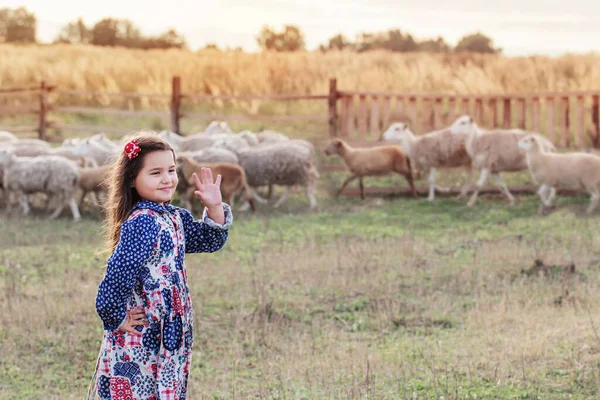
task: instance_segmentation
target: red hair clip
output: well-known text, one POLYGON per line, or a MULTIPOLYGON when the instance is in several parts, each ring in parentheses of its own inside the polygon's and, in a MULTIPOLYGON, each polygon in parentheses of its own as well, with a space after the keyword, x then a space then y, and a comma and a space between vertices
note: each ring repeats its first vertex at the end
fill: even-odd
POLYGON ((134 139, 133 139, 125 145, 124 150, 127 158, 130 159, 137 157, 137 156, 141 150, 136 140, 134 139))

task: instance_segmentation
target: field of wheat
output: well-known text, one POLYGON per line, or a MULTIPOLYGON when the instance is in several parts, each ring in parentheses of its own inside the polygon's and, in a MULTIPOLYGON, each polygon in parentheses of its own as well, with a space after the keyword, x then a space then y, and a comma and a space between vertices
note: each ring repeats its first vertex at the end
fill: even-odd
MULTIPOLYGON (((7 88, 37 85, 43 80, 59 89, 116 92, 161 93, 166 97, 122 97, 99 94, 79 94, 52 92, 49 102, 56 105, 107 107, 130 110, 149 109, 168 113, 172 76, 181 76, 182 94, 209 95, 319 95, 328 94, 330 78, 336 78, 339 91, 382 91, 407 93, 466 94, 502 94, 509 93, 594 90, 600 89, 600 70, 594 68, 600 61, 600 54, 565 55, 560 57, 507 57, 500 55, 462 54, 394 53, 382 51, 364 53, 342 52, 253 53, 209 51, 194 52, 178 50, 144 50, 64 45, 34 46, 0 45, 0 88, 7 88)), ((200 113, 207 115, 239 114, 246 115, 320 115, 322 120, 291 122, 233 121, 232 129, 274 129, 298 136, 313 136, 327 133, 326 115, 328 106, 324 100, 304 100, 289 102, 253 99, 213 100, 185 98, 182 107, 183 114, 200 113)), ((80 114, 52 113, 50 120, 57 125, 72 123, 116 128, 161 130, 170 127, 169 118, 110 117, 80 114)), ((0 106, 36 103, 35 94, 0 96, 0 106)), ((16 126, 37 126, 36 115, 27 117, 13 116, 0 118, 0 123, 16 126)), ((185 117, 181 125, 184 132, 201 131, 210 121, 185 117)), ((52 132, 57 141, 73 133, 56 131, 52 132)), ((392 115, 396 119, 406 119, 406 115, 392 115)))
POLYGON ((600 88, 600 54, 566 55, 555 58, 538 56, 509 58, 501 55, 398 53, 379 51, 365 53, 337 52, 260 53, 252 54, 238 52, 162 50, 151 51, 71 45, 33 46, 0 45, 0 87, 10 87, 37 84, 43 79, 62 88, 133 92, 170 92, 172 75, 181 75, 183 92, 202 94, 327 94, 329 78, 337 77, 339 89, 348 90, 361 90, 442 93, 510 93, 542 91, 587 90, 600 88))

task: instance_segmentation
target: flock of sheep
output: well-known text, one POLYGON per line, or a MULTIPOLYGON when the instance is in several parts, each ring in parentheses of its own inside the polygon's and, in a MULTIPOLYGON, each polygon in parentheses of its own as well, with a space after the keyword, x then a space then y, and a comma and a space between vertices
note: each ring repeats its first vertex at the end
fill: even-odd
MULTIPOLYGON (((204 132, 184 137, 167 131, 157 134, 171 144, 178 156, 177 163, 179 179, 177 190, 184 207, 191 209, 193 204, 192 174, 199 171, 202 166, 209 166, 215 174, 222 174, 221 190, 225 201, 233 205, 235 195, 241 192, 245 198, 241 210, 254 207, 254 201, 268 202, 253 189, 264 186, 269 187, 268 198, 272 196, 274 185, 287 187, 273 207, 279 207, 289 196, 292 189, 297 186, 304 187, 312 210, 317 206, 316 187, 318 176, 315 147, 307 140, 293 139, 274 131, 233 133, 225 122, 213 121, 204 132)), ((36 139, 20 139, 8 132, 0 132, 0 181, 9 209, 17 201, 21 204, 24 216, 30 212, 28 195, 39 192, 47 194, 49 199, 46 207, 56 208, 50 218, 56 218, 68 205, 75 220, 81 219, 80 209, 87 194, 92 192, 98 206, 107 191, 107 179, 112 165, 131 136, 124 137, 119 141, 111 141, 103 133, 84 139, 74 138, 65 140, 60 147, 53 148, 46 142, 36 139), (79 204, 75 200, 80 191, 79 204)))
MULTIPOLYGON (((468 205, 472 206, 476 201, 480 190, 491 174, 512 205, 515 201, 499 173, 527 170, 540 186, 538 193, 541 200, 540 212, 551 205, 558 188, 587 191, 592 198, 586 213, 591 213, 597 206, 600 196, 600 157, 589 153, 558 153, 551 142, 539 134, 516 129, 504 130, 484 130, 469 116, 461 116, 450 126, 444 129, 417 136, 402 122, 393 123, 380 137, 380 143, 372 147, 354 147, 339 138, 333 138, 323 152, 326 156, 337 155, 341 157, 351 174, 337 191, 338 196, 350 181, 358 179, 362 199, 364 195, 363 177, 396 173, 405 177, 415 198, 414 178, 428 172, 429 193, 428 200, 434 200, 436 190, 446 190, 435 184, 437 169, 464 167, 468 174, 459 197, 465 197, 473 184, 473 169, 481 172, 468 205)), ((285 186, 285 191, 273 207, 278 207, 287 199, 293 187, 304 187, 311 209, 317 208, 316 185, 319 177, 315 146, 306 140, 294 139, 273 131, 233 133, 226 122, 213 121, 204 132, 183 137, 165 130, 157 134, 171 144, 178 156, 177 165, 180 181, 177 190, 184 207, 192 209, 193 187, 191 175, 205 165, 222 175, 221 191, 225 202, 233 205, 235 196, 241 193, 243 200, 240 210, 255 208, 255 201, 266 203, 271 198, 274 186, 285 186), (267 199, 257 195, 258 187, 268 187, 267 199)), ((38 139, 20 139, 8 132, 0 132, 0 183, 10 208, 16 200, 20 203, 26 216, 30 210, 28 195, 39 192, 48 194, 47 207, 55 207, 50 218, 56 218, 68 205, 75 220, 81 219, 80 209, 87 194, 92 192, 98 205, 106 191, 106 180, 112 164, 131 136, 113 142, 102 133, 85 139, 67 139, 57 149, 38 139), (76 200, 77 192, 81 192, 78 205, 76 200)))

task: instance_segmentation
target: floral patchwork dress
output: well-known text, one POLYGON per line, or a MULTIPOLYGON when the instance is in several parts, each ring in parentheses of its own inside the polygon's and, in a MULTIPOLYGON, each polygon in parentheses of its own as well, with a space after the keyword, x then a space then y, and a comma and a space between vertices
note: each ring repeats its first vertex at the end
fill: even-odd
POLYGON ((186 398, 188 376, 190 368, 193 337, 193 314, 184 261, 184 253, 215 252, 224 246, 232 220, 231 208, 224 202, 225 224, 218 224, 208 217, 205 210, 202 220, 196 222, 189 211, 166 203, 162 205, 149 201, 140 201, 135 206, 129 217, 122 225, 119 243, 108 261, 106 273, 99 287, 96 299, 96 310, 103 323, 104 334, 94 376, 91 383, 87 398, 116 400, 151 399, 182 400, 186 398), (126 319, 126 312, 138 307, 144 307, 149 326, 136 326, 143 335, 139 336, 117 329, 126 319))

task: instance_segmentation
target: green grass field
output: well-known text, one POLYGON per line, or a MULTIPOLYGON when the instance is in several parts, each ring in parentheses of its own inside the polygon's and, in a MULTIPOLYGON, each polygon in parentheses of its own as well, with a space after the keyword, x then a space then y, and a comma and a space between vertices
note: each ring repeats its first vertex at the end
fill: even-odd
MULTIPOLYGON (((533 196, 519 197, 517 206, 510 208, 499 197, 485 197, 472 209, 450 197, 436 200, 370 197, 365 200, 331 199, 329 186, 340 182, 343 176, 335 175, 322 179, 319 212, 307 212, 307 200, 298 193, 277 212, 264 206, 255 214, 236 212, 226 248, 214 254, 188 255, 186 262, 195 310, 195 342, 189 399, 597 399, 600 380, 600 255, 599 216, 582 216, 588 197, 559 197, 556 209, 544 216, 536 215, 538 200, 533 196)), ((27 219, 4 213, 0 219, 0 399, 84 399, 103 333, 93 304, 107 255, 98 253, 102 244, 101 214, 87 206, 82 222, 73 224, 67 211, 59 221, 46 222, 40 209, 27 219)))

